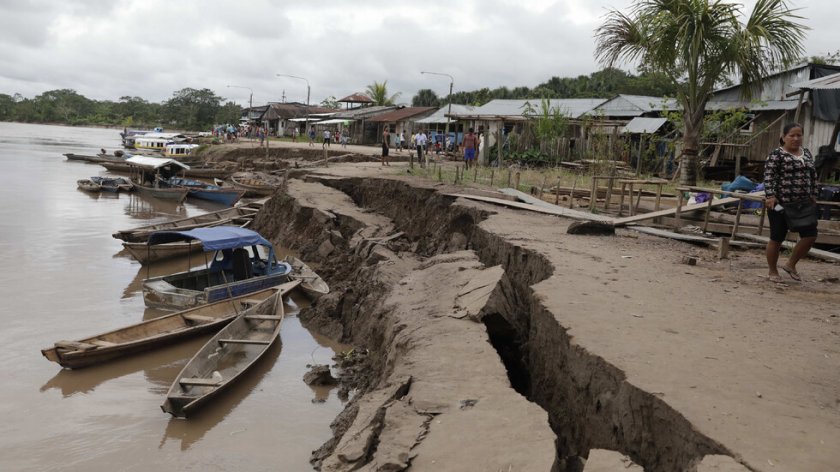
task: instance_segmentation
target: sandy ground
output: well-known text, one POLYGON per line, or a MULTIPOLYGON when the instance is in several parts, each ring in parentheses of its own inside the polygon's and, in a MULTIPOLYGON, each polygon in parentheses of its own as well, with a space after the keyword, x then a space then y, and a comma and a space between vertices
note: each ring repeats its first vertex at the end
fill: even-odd
MULTIPOLYGON (((538 306, 550 315, 539 320, 540 329, 559 329, 574 350, 603 361, 606 370, 617 369, 620 384, 662 401, 667 412, 688 421, 687 436, 707 437, 711 448, 733 457, 752 471, 835 471, 840 467, 840 290, 838 266, 809 259, 799 263, 804 282, 775 284, 768 282, 762 250, 734 250, 728 259, 717 260, 716 251, 622 229, 614 236, 573 236, 565 234, 570 220, 463 200, 455 204, 490 212, 490 216, 478 224, 483 231, 550 262, 553 274, 531 287, 538 306), (688 254, 699 258, 696 266, 684 265, 681 259, 688 254)), ((384 170, 378 163, 333 166, 320 172, 341 177, 374 177, 405 179, 405 163, 384 170)), ((408 285, 426 284, 426 292, 445 292, 449 285, 433 271, 415 271, 410 264, 394 271, 392 279, 412 278, 408 285)), ((313 188, 309 204, 341 213, 348 202, 313 188)), ((433 355, 410 359, 401 376, 429 374, 420 366, 436 362, 433 355)), ((390 303, 419 306, 405 287, 405 279, 390 292, 390 303)), ((551 394, 535 384, 533 396, 551 404, 551 394)), ((415 180, 417 185, 447 191, 465 191, 415 180)), ((373 234, 384 235, 392 223, 379 221, 373 234)), ((306 199, 307 189, 299 189, 296 198, 306 199)), ((540 334, 532 329, 532 343, 536 344, 540 334)), ((592 433, 591 446, 598 446, 597 434, 592 433)), ((598 408, 610 400, 598 397, 598 408)), ((512 470, 548 470, 543 467, 512 470)), ((535 350, 531 363, 540 356, 535 350)), ((481 434, 470 439, 481 442, 481 434)), ((437 447, 447 447, 444 439, 437 447)))

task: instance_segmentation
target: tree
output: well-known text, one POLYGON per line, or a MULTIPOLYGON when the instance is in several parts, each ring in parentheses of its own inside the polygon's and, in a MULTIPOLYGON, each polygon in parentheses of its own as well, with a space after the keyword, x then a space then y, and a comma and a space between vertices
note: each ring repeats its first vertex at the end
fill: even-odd
POLYGON ((335 96, 330 96, 322 100, 320 104, 321 107, 333 109, 340 109, 340 106, 335 96))
POLYGON ((220 108, 223 99, 209 89, 198 90, 190 88, 184 88, 174 93, 172 98, 165 103, 164 108, 166 117, 170 123, 188 130, 206 129, 213 125, 220 108))
POLYGON ((789 63, 802 55, 802 41, 807 27, 796 22, 800 18, 785 0, 757 0, 754 8, 744 24, 739 20, 741 6, 720 0, 638 0, 631 8, 629 16, 616 10, 608 11, 605 22, 596 31, 596 56, 603 65, 612 66, 620 60, 640 60, 654 71, 666 74, 676 90, 676 97, 683 110, 683 152, 681 165, 680 184, 696 185, 698 148, 706 104, 715 87, 724 77, 739 75, 743 94, 747 99, 760 89, 760 80, 779 64, 789 63))
POLYGON ((366 95, 374 101, 374 105, 394 105, 400 94, 399 92, 389 97, 387 87, 387 80, 381 83, 374 81, 374 83, 366 87, 366 95))
POLYGON ((440 99, 434 91, 430 89, 420 89, 417 93, 412 99, 412 106, 417 107, 440 107, 441 103, 440 99))

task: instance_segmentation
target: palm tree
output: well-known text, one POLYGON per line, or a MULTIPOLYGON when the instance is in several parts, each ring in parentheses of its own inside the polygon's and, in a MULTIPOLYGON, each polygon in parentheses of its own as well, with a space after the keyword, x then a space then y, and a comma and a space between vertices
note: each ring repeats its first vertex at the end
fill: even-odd
POLYGON ((400 93, 388 96, 387 85, 387 80, 381 83, 374 81, 374 83, 366 87, 366 95, 374 101, 374 105, 394 105, 400 93))
POLYGON ((683 108, 683 152, 680 179, 682 185, 695 185, 699 141, 707 101, 717 84, 725 77, 740 75, 743 96, 748 98, 760 89, 760 80, 776 67, 788 64, 801 56, 804 33, 808 28, 794 21, 802 18, 782 0, 757 0, 754 8, 744 24, 739 20, 741 6, 719 0, 637 0, 628 16, 616 10, 607 13, 605 22, 596 31, 596 56, 603 65, 612 66, 620 60, 638 60, 655 71, 664 73, 677 89, 677 99, 683 108))

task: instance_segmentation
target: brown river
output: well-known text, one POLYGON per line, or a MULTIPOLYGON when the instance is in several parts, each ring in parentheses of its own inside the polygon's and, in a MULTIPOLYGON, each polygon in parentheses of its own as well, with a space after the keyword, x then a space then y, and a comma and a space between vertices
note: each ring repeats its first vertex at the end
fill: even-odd
MULTIPOLYGON (((144 308, 140 284, 148 272, 123 252, 120 241, 111 237, 113 231, 219 209, 218 204, 189 201, 181 205, 144 199, 132 194, 90 194, 77 189, 75 180, 108 173, 99 165, 66 160, 62 153, 95 154, 101 147, 111 151, 120 148, 119 130, 0 123, 0 317, 0 343, 6 350, 0 368, 0 471, 310 471, 309 454, 331 436, 329 424, 344 406, 333 389, 312 389, 301 381, 309 363, 329 364, 339 346, 304 329, 295 315, 305 299, 287 304, 281 345, 274 348, 241 381, 189 419, 174 419, 159 409, 169 385, 186 362, 210 336, 196 338, 171 347, 80 370, 66 370, 42 357, 40 350, 59 340, 72 340, 124 326, 165 313, 144 308)), ((187 269, 184 260, 152 266, 153 276, 187 269)))

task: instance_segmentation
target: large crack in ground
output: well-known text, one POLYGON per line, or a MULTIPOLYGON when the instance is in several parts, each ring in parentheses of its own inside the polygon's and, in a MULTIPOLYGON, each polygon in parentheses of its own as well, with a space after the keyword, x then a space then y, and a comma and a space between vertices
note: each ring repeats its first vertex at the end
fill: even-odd
POLYGON ((291 180, 287 195, 277 194, 254 221, 255 230, 299 252, 307 260, 320 262, 319 272, 329 281, 333 293, 319 300, 314 309, 301 315, 306 323, 327 334, 371 351, 353 386, 359 389, 347 409, 334 423, 335 438, 315 454, 315 464, 323 470, 509 470, 577 470, 593 448, 611 449, 628 455, 649 471, 691 470, 708 454, 729 454, 724 447, 697 431, 689 422, 655 395, 628 384, 622 371, 575 344, 573 339, 533 289, 557 270, 542 254, 527 248, 527 239, 502 238, 480 225, 491 214, 473 205, 462 204, 432 188, 419 188, 397 180, 308 176, 307 181, 291 180))

